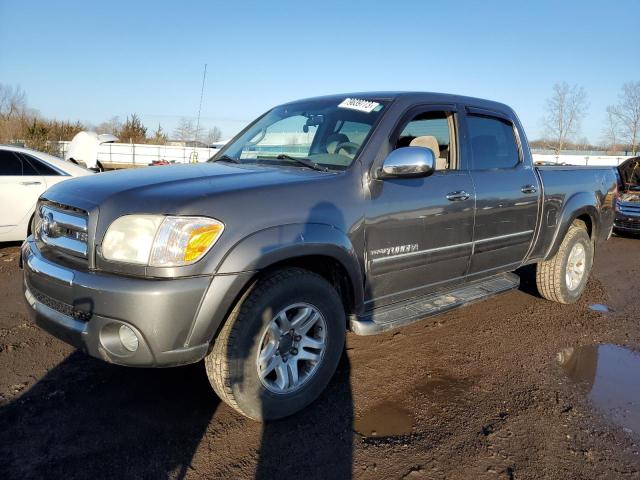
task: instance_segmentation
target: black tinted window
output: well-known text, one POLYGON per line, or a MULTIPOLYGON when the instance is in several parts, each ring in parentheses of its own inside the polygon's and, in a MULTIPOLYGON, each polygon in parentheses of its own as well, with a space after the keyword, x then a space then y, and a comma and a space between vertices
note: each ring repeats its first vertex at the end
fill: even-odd
POLYGON ((473 155, 473 168, 476 170, 500 168, 512 168, 520 161, 512 124, 507 121, 491 117, 468 115, 468 125, 471 144, 473 155))
POLYGON ((34 167, 27 159, 24 155, 18 154, 22 160, 23 174, 25 176, 31 176, 38 175, 38 173, 34 167))
POLYGON ((23 159, 27 161, 24 162, 24 175, 44 175, 48 176, 61 175, 57 171, 48 165, 44 162, 29 155, 22 154, 23 159), (27 173, 27 167, 31 171, 34 173, 27 173))
POLYGON ((0 175, 5 176, 21 176, 23 172, 22 162, 20 158, 12 152, 4 150, 0 150, 0 175))

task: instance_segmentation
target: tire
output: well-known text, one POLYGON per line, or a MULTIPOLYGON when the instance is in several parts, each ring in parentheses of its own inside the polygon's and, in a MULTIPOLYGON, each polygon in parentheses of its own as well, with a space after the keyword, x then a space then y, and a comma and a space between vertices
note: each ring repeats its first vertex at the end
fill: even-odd
POLYGON ((552 258, 538 263, 536 267, 536 283, 538 291, 542 297, 552 301, 564 304, 575 303, 580 297, 586 286, 593 262, 594 249, 593 244, 587 232, 585 224, 581 221, 575 221, 570 227, 557 252, 552 258), (576 277, 573 277, 573 284, 567 279, 571 253, 580 250, 581 247, 584 251, 584 271, 579 281, 575 281, 576 277))
MULTIPOLYGON (((245 416, 260 421, 272 420, 292 415, 314 401, 328 384, 336 369, 343 351, 346 327, 345 311, 338 293, 324 278, 314 273, 298 268, 286 268, 260 279, 246 292, 234 308, 215 341, 213 348, 205 359, 205 366, 210 383, 217 394, 223 401, 245 416), (300 335, 283 336, 275 343, 268 339, 275 338, 273 322, 292 312, 301 312, 300 319, 309 308, 314 318, 318 319, 307 335, 322 336, 323 350, 307 350, 300 335), (282 352, 278 351, 273 361, 279 361, 279 368, 284 368, 290 389, 294 383, 288 369, 293 365, 302 383, 292 391, 279 391, 278 381, 282 379, 281 370, 274 369, 266 379, 259 372, 258 360, 260 352, 264 353, 269 345, 277 344, 276 350, 281 350, 285 344, 297 339, 300 350, 286 346, 282 352), (309 351, 313 353, 322 352, 318 363, 300 358, 309 351), (302 380, 305 371, 308 376, 302 380)), ((291 326, 296 323, 293 315, 291 326)))

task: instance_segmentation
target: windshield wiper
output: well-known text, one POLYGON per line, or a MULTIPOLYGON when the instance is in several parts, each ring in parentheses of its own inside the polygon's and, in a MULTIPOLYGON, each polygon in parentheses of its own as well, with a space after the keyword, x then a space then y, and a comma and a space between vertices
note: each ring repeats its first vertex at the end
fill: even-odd
POLYGON ((315 170, 326 172, 330 170, 326 167, 320 166, 320 165, 307 158, 298 157, 294 157, 286 154, 279 154, 276 158, 280 160, 285 159, 291 160, 302 165, 315 170))
POLYGON ((222 161, 239 164, 240 163, 242 163, 237 159, 233 158, 225 154, 218 158, 214 160, 211 161, 215 162, 222 161))

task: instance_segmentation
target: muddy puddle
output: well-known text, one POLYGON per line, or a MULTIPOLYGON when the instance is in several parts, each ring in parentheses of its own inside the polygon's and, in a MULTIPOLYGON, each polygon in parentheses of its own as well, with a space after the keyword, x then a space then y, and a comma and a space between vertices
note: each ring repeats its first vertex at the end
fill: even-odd
POLYGON ((431 400, 442 403, 453 402, 467 390, 470 386, 470 382, 464 379, 460 379, 447 376, 440 376, 434 375, 426 378, 416 386, 415 391, 431 400))
POLYGON ((411 434, 414 421, 413 415, 406 409, 400 406, 395 402, 387 401, 379 404, 371 408, 355 420, 354 430, 365 437, 382 437, 401 436, 411 434))
POLYGON ((588 399, 593 406, 602 413, 607 420, 621 427, 628 433, 633 432, 640 436, 640 354, 618 345, 602 344, 563 349, 558 355, 558 360, 569 379, 584 388, 588 399))
POLYGON ((607 305, 599 304, 590 304, 588 308, 593 311, 601 313, 611 313, 615 311, 607 305))
MULTIPOLYGON (((401 406, 400 401, 387 400, 376 405, 367 410, 360 416, 355 419, 354 430, 361 435, 367 437, 376 437, 380 438, 409 435, 413 433, 415 420, 414 414, 409 410, 401 406)), ((446 376, 430 375, 418 382, 412 393, 423 397, 436 404, 444 404, 453 402, 469 388, 471 382, 446 376)), ((411 391, 404 395, 412 395, 411 391)))

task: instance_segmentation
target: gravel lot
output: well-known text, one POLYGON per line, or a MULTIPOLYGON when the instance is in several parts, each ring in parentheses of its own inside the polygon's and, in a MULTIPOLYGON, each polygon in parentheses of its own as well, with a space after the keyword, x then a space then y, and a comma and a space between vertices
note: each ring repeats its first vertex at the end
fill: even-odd
MULTIPOLYGON (((327 391, 311 407, 289 419, 261 425, 241 417, 217 399, 208 384, 201 364, 166 370, 129 369, 94 361, 31 325, 23 307, 17 245, 0 245, 0 478, 306 478, 532 478, 640 478, 639 433, 628 426, 637 423, 640 398, 616 416, 599 409, 589 391, 596 371, 568 378, 558 360, 558 353, 568 348, 605 343, 640 350, 640 298, 637 285, 640 278, 640 238, 613 238, 598 250, 593 277, 580 303, 568 306, 549 303, 533 294, 528 271, 522 272, 522 289, 377 337, 348 336, 346 352, 338 372, 327 391), (589 305, 598 303, 611 307, 612 312, 591 311, 589 305)), ((610 383, 610 391, 640 384, 638 369, 625 364, 616 370, 629 385, 610 383)))

